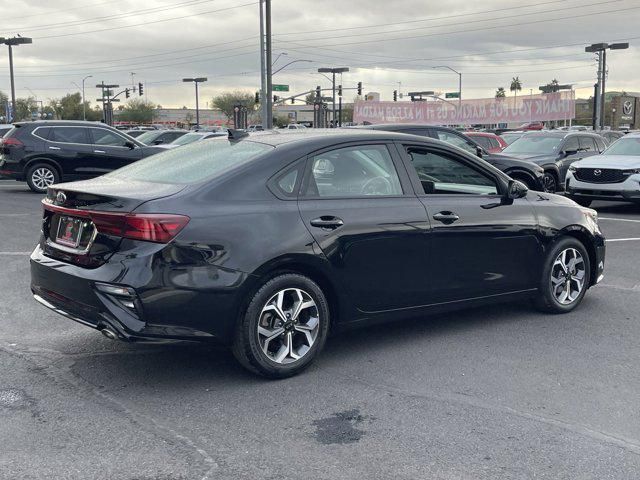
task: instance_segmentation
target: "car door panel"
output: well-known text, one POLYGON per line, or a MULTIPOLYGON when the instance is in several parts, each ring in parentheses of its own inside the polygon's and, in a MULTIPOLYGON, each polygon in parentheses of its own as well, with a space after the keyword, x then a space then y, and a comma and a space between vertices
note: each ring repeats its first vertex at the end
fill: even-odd
MULTIPOLYGON (((434 303, 446 303, 509 293, 536 288, 542 249, 539 241, 534 209, 526 199, 518 199, 509 204, 502 204, 498 184, 495 188, 497 193, 447 193, 447 188, 476 192, 489 186, 468 184, 464 186, 456 184, 439 190, 437 186, 432 192, 419 195, 431 222, 429 267, 433 285, 432 299, 434 303)), ((426 176, 438 177, 423 171, 422 182, 414 165, 421 160, 415 154, 428 152, 448 159, 482 174, 482 167, 473 164, 473 160, 460 158, 456 153, 435 149, 404 144, 402 150, 408 152, 406 157, 410 174, 418 189, 426 190, 424 186, 426 176)), ((447 181, 454 180, 456 173, 449 170, 447 181)), ((469 173, 460 174, 469 179, 469 173)))
POLYGON ((348 188, 338 197, 327 196, 333 188, 344 188, 339 184, 341 176, 345 176, 342 157, 320 157, 326 153, 334 155, 347 149, 338 149, 311 156, 307 163, 304 191, 299 201, 299 209, 303 221, 344 285, 358 310, 366 313, 416 307, 429 302, 429 278, 427 266, 427 241, 429 226, 424 207, 413 192, 406 173, 395 153, 382 144, 375 148, 385 148, 394 159, 391 166, 397 171, 404 193, 396 191, 394 195, 361 195, 359 191, 348 195, 348 188))
POLYGON ((94 175, 101 175, 122 167, 127 165, 142 158, 142 152, 140 148, 130 148, 124 145, 127 140, 123 137, 109 130, 102 128, 89 128, 92 141, 92 158, 91 173, 94 175), (119 142, 123 144, 121 145, 114 145, 119 142))
POLYGON ((88 172, 91 163, 92 151, 88 134, 88 129, 84 127, 68 126, 55 126, 50 128, 47 137, 47 142, 45 142, 45 152, 62 167, 62 179, 79 179, 88 178, 91 176, 88 172))

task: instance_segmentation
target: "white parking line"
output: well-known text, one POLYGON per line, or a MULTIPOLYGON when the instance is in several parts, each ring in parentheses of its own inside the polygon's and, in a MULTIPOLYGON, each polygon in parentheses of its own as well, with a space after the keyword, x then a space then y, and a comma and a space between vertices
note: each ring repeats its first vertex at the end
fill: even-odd
POLYGON ((612 242, 617 242, 636 241, 640 241, 640 237, 635 237, 637 238, 630 238, 612 239, 606 239, 606 241, 607 243, 612 242))
POLYGON ((640 223, 640 220, 630 219, 619 218, 605 217, 599 217, 599 220, 614 221, 630 222, 635 223, 640 223))

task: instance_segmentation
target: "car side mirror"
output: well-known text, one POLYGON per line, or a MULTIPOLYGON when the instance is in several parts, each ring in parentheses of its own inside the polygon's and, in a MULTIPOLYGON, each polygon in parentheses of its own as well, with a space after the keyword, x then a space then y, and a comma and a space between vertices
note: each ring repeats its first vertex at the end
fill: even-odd
POLYGON ((131 140, 130 142, 129 140, 125 142, 125 146, 129 148, 130 149, 134 149, 136 145, 131 140))
POLYGON ((570 150, 565 150, 563 153, 565 157, 566 157, 577 154, 578 152, 578 150, 576 149, 572 149, 570 150))
POLYGON ((155 145, 159 145, 164 143, 163 140, 156 140, 152 143, 155 145))
POLYGON ((483 158, 483 151, 482 147, 478 146, 476 146, 476 154, 479 158, 483 158))
POLYGON ((510 180, 508 184, 507 191, 505 195, 505 199, 512 201, 516 199, 522 198, 526 196, 528 191, 527 186, 523 183, 517 180, 510 180))

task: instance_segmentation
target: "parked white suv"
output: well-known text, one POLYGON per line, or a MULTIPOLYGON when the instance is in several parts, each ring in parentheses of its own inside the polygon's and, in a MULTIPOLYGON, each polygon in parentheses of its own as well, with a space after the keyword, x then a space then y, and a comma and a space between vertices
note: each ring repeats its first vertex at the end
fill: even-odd
POLYGON ((566 191, 568 196, 581 205, 588 206, 594 200, 626 201, 640 203, 640 133, 630 133, 609 146, 601 155, 592 156, 572 164, 569 168, 566 179, 566 191))

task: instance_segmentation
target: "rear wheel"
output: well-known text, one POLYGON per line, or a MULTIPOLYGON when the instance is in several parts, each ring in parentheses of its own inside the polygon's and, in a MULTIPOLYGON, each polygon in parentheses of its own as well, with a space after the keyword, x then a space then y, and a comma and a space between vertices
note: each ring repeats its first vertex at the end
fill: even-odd
POLYGON ((543 187, 545 192, 550 193, 555 193, 558 189, 558 183, 556 177, 553 173, 549 172, 545 172, 543 176, 542 181, 543 187))
POLYGON ((244 315, 240 320, 234 341, 233 350, 234 355, 243 366, 256 373, 271 378, 283 378, 297 374, 309 365, 321 350, 326 340, 329 324, 329 309, 325 295, 317 284, 307 277, 296 274, 283 274, 265 283, 253 296, 244 315))
POLYGON ((539 286, 539 295, 536 301, 536 306, 543 311, 551 313, 568 313, 578 306, 582 300, 589 285, 590 271, 590 263, 588 254, 583 244, 573 237, 565 237, 551 247, 546 258, 539 286))
POLYGON ((39 163, 30 167, 27 172, 26 180, 28 185, 31 190, 37 193, 46 193, 48 187, 59 182, 60 178, 58 171, 55 168, 48 164, 43 163, 39 163))

